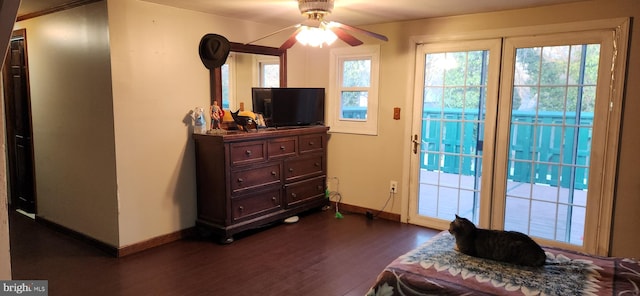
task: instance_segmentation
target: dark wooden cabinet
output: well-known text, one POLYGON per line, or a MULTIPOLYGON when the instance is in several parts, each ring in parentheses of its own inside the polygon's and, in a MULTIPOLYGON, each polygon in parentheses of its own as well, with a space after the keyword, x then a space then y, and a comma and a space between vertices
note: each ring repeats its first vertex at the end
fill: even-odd
POLYGON ((293 216, 303 211, 324 206, 329 203, 325 196, 326 182, 326 148, 328 136, 328 127, 320 126, 278 129, 267 129, 251 132, 231 131, 221 135, 209 134, 205 135, 195 134, 197 187, 197 227, 203 230, 210 230, 224 242, 232 242, 234 234, 293 216))

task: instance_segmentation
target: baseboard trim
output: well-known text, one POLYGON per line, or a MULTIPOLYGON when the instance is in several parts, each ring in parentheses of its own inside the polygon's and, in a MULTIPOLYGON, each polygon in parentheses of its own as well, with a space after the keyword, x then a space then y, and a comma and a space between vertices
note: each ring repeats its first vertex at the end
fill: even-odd
MULTIPOLYGON (((375 210, 358 206, 340 203, 339 206, 339 211, 361 214, 366 215, 367 212, 371 212, 374 216, 379 218, 396 222, 401 222, 401 216, 398 214, 375 210)), ((335 207, 335 204, 332 203, 332 207, 335 207)))
POLYGON ((156 237, 152 238, 148 240, 137 243, 119 248, 117 253, 117 257, 123 257, 150 249, 156 247, 176 241, 178 241, 188 237, 191 237, 195 235, 195 227, 190 227, 192 228, 184 229, 179 231, 156 237))
POLYGON ((164 235, 152 238, 148 240, 119 248, 93 238, 81 233, 36 215, 35 220, 45 226, 79 240, 107 253, 109 255, 115 257, 123 257, 176 241, 195 235, 195 227, 185 229, 164 235))
POLYGON ((98 240, 79 232, 66 227, 42 217, 35 215, 35 221, 41 224, 54 230, 64 234, 70 236, 83 242, 93 246, 105 252, 110 255, 115 257, 118 255, 118 251, 117 247, 108 244, 104 242, 98 240))
MULTIPOLYGON (((95 239, 86 235, 36 215, 36 222, 40 223, 55 230, 68 235, 91 245, 101 250, 114 257, 122 257, 130 255, 186 238, 195 236, 196 229, 193 227, 149 239, 145 241, 122 247, 116 247, 95 239)), ((401 218, 399 214, 385 212, 348 204, 339 204, 339 210, 345 213, 353 213, 366 215, 368 211, 378 218, 396 222, 401 222, 401 218)), ((335 207, 334 203, 331 207, 335 207)))

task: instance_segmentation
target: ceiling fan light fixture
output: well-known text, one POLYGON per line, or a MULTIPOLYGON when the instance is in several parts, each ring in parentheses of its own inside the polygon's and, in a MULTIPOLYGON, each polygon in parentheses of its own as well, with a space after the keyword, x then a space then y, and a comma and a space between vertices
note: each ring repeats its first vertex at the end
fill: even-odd
POLYGON ((337 40, 338 36, 330 30, 326 29, 323 27, 316 27, 302 26, 300 31, 295 37, 297 41, 303 45, 307 46, 318 47, 322 47, 323 44, 330 45, 337 40))
POLYGON ((302 14, 317 13, 327 14, 331 13, 334 6, 334 0, 298 0, 298 5, 299 9, 302 14))
POLYGON ((292 47, 295 43, 300 43, 305 46, 321 47, 325 44, 330 45, 338 39, 339 39, 351 46, 358 46, 364 43, 351 33, 357 33, 362 34, 384 41, 389 41, 386 36, 373 32, 344 24, 335 22, 328 22, 323 19, 332 12, 334 5, 334 0, 298 0, 298 4, 301 14, 307 18, 303 23, 288 27, 267 35, 248 43, 251 44, 263 39, 274 35, 290 28, 297 28, 278 49, 282 50, 286 50, 292 47))

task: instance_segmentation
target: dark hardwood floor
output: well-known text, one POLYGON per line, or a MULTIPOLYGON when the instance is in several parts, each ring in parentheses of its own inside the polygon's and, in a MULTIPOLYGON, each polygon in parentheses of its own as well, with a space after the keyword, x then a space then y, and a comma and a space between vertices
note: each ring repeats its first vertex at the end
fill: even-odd
POLYGON ((301 216, 299 223, 274 225, 236 236, 236 241, 228 245, 219 245, 208 239, 193 238, 171 243, 122 258, 114 258, 92 246, 45 226, 17 213, 10 213, 10 228, 12 271, 13 279, 49 280, 49 295, 298 295, 317 295, 326 296, 349 295, 364 295, 380 271, 395 258, 424 242, 438 232, 434 230, 380 219, 368 220, 364 215, 343 213, 344 219, 335 219, 333 210, 312 212, 301 216))

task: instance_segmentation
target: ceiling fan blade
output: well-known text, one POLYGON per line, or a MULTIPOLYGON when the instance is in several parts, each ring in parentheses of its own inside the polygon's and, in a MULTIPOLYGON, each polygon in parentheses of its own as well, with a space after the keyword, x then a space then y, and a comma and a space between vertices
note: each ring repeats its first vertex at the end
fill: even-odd
POLYGON ((293 32, 295 33, 291 34, 289 38, 280 46, 280 50, 286 50, 290 48, 297 42, 296 37, 298 33, 302 30, 302 27, 300 26, 293 32))
POLYGON ((328 27, 331 31, 335 33, 337 37, 343 41, 351 46, 357 46, 363 44, 363 42, 341 29, 337 27, 328 27))
POLYGON ((336 22, 330 22, 330 26, 331 26, 351 31, 362 33, 374 38, 376 38, 384 41, 388 41, 388 39, 386 36, 366 30, 355 27, 340 23, 336 22))
POLYGON ((257 39, 250 42, 245 43, 245 45, 250 44, 252 44, 258 41, 265 39, 269 37, 277 34, 290 29, 293 28, 300 27, 301 25, 302 24, 298 24, 290 26, 289 26, 271 33, 267 35, 261 37, 257 39))

